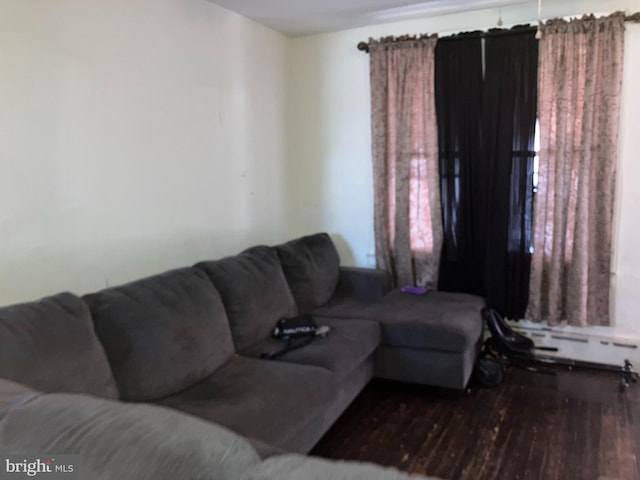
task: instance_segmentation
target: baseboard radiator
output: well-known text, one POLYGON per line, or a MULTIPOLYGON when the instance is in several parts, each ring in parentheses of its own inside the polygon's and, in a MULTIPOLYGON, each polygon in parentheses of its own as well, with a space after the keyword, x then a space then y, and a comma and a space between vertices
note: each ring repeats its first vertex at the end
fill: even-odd
MULTIPOLYGON (((509 321, 510 327, 533 340, 538 347, 553 347, 558 348, 557 352, 538 351, 537 354, 555 356, 579 360, 616 365, 623 365, 625 359, 630 360, 636 370, 640 369, 640 339, 623 339, 589 334, 569 333, 550 327, 542 326, 538 327, 524 326, 519 322, 509 321)), ((485 335, 489 337, 489 333, 485 328, 485 335)))

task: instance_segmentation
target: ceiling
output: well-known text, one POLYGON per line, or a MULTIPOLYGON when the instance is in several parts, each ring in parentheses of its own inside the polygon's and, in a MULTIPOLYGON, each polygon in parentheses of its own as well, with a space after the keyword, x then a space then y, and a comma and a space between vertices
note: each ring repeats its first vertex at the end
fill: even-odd
POLYGON ((411 18, 438 15, 518 4, 529 3, 534 0, 209 0, 227 9, 238 13, 270 28, 290 36, 296 36, 335 31, 380 23, 403 20, 411 18))

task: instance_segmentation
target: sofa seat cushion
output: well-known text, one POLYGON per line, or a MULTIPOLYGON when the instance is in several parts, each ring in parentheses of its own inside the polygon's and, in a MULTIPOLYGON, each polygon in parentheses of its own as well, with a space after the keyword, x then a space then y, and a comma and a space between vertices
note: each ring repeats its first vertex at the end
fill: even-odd
POLYGON ((369 463, 350 461, 331 461, 323 459, 292 454, 271 457, 250 469, 242 476, 241 480, 378 480, 438 480, 434 477, 429 477, 406 474, 394 468, 383 467, 369 463))
POLYGON ((281 262, 283 270, 300 312, 307 313, 329 301, 334 294, 338 283, 340 259, 336 247, 327 233, 320 233, 295 239, 275 247, 281 262))
POLYGON ((218 293, 204 272, 196 269, 184 268, 146 278, 124 285, 107 289, 84 297, 90 306, 98 336, 103 344, 123 399, 133 401, 146 401, 166 396, 185 389, 207 377, 217 368, 234 355, 234 348, 224 307, 218 293))
MULTIPOLYGON (((352 371, 368 358, 378 346, 380 341, 380 326, 377 322, 357 319, 342 319, 326 317, 319 317, 315 318, 317 325, 325 325, 331 327, 328 336, 315 338, 310 344, 299 349, 293 350, 270 361, 278 361, 317 366, 325 368, 333 372, 335 376, 339 380, 352 371)), ((263 353, 268 353, 278 351, 286 345, 285 341, 271 337, 239 353, 243 355, 257 358, 263 353)))
POLYGON ((118 398, 118 391, 105 352, 96 335, 88 307, 80 298, 70 293, 63 293, 40 300, 0 308, 0 377, 17 382, 44 392, 61 392, 84 393, 109 398, 118 398))
POLYGON ((13 407, 0 422, 0 450, 5 454, 19 454, 39 452, 53 452, 57 454, 74 454, 80 456, 80 469, 78 477, 87 480, 109 479, 128 480, 151 479, 155 480, 204 479, 236 480, 248 469, 260 462, 258 454, 246 440, 224 428, 172 410, 146 404, 133 404, 104 400, 82 395, 64 394, 43 394, 27 402, 13 407))
POLYGON ((328 401, 329 390, 332 384, 332 374, 324 368, 236 356, 200 383, 185 391, 156 402, 222 425, 244 436, 251 437, 283 449, 297 451, 303 445, 316 442, 321 420, 328 401))
POLYGON ((483 298, 467 294, 431 291, 424 295, 412 295, 404 293, 399 290, 395 290, 373 304, 364 312, 360 313, 361 317, 379 321, 381 325, 381 344, 390 346, 420 349, 428 349, 447 352, 462 353, 475 346, 483 333, 483 321, 480 313, 485 304, 483 298))
POLYGON ((236 256, 224 258, 220 260, 198 263, 195 267, 203 270, 211 280, 220 294, 225 307, 236 349, 241 350, 269 336, 278 320, 297 315, 297 307, 284 275, 277 253, 270 247, 258 246, 247 250, 236 256))

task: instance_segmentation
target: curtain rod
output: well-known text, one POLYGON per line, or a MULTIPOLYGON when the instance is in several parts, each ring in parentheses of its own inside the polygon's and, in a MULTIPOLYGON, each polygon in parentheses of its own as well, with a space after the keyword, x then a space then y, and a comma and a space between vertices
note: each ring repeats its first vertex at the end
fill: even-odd
MULTIPOLYGON (((493 36, 498 35, 507 35, 520 34, 531 30, 535 31, 537 27, 532 25, 526 26, 517 26, 510 29, 506 29, 502 30, 498 29, 492 29, 487 32, 481 31, 464 32, 439 38, 439 40, 455 40, 461 38, 483 38, 489 35, 493 36)), ((424 34, 412 36, 408 35, 397 37, 387 37, 389 38, 388 42, 392 43, 405 41, 416 40, 423 38, 427 38, 429 35, 424 34)), ((625 15, 625 22, 640 23, 640 12, 636 12, 636 13, 625 15)), ((357 49, 366 53, 369 53, 369 42, 362 41, 357 44, 357 49)))

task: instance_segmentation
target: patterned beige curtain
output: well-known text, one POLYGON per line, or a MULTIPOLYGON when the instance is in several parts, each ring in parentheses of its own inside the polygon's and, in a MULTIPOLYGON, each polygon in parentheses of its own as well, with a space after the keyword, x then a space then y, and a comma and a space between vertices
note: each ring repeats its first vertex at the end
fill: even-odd
POLYGON ((434 94, 434 53, 436 38, 424 38, 399 42, 370 40, 370 59, 372 114, 372 145, 373 153, 376 253, 378 267, 392 272, 398 285, 412 284, 433 287, 437 284, 439 259, 442 241, 441 212, 439 193, 437 134, 434 94))
POLYGON ((596 19, 592 16, 569 21, 553 20, 544 25, 539 57, 539 115, 541 134, 538 189, 534 209, 534 251, 532 263, 528 316, 536 321, 546 321, 553 325, 565 319, 571 325, 606 325, 610 324, 609 313, 611 248, 616 163, 624 45, 624 14, 618 13, 605 18, 596 19))

